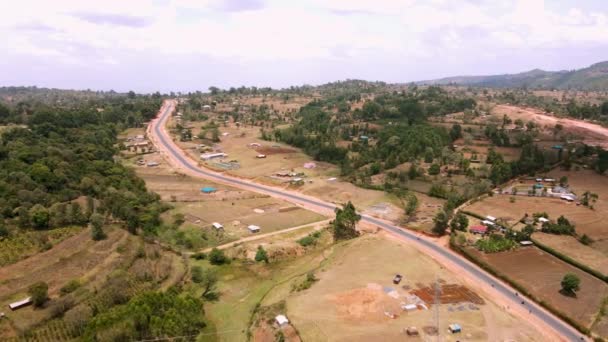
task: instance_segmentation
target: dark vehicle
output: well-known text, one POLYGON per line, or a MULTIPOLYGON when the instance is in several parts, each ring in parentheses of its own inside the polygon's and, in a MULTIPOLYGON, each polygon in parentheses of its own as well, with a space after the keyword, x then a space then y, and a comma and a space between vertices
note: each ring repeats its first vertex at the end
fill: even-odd
POLYGON ((402 278, 403 277, 399 274, 396 274, 394 278, 393 279, 393 283, 395 284, 399 284, 401 282, 402 278))

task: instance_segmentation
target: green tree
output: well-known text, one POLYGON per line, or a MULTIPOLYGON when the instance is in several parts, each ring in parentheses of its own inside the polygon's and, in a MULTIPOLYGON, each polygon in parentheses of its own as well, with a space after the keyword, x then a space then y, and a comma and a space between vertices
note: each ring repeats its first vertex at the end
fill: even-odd
POLYGON ((432 230, 434 234, 439 235, 444 235, 446 230, 448 226, 448 222, 449 218, 447 214, 443 211, 439 211, 435 216, 433 219, 434 225, 432 230))
POLYGON ((41 307, 47 302, 48 298, 48 284, 44 282, 37 282, 29 287, 28 292, 35 307, 41 307))
POLYGON ((45 229, 49 228, 50 215, 47 209, 40 204, 36 204, 30 209, 29 214, 31 221, 32 226, 36 229, 45 229))
POLYGON ((574 274, 570 273, 567 273, 563 278, 561 282, 561 286, 562 290, 565 294, 571 295, 575 295, 575 293, 579 290, 580 284, 580 280, 578 276, 574 274))
POLYGON ((260 245, 257 250, 255 257, 255 261, 257 262, 261 262, 263 261, 266 263, 270 262, 269 261, 267 251, 260 245))
POLYGON ((212 136, 211 140, 214 142, 220 142, 220 133, 218 129, 216 128, 214 128, 211 130, 212 136))
POLYGON ((224 254, 223 250, 217 249, 218 248, 213 248, 210 252, 208 258, 211 264, 214 265, 222 265, 230 262, 230 259, 224 254))
POLYGON ((0 218, 0 238, 5 238, 9 236, 10 234, 9 230, 7 228, 0 218))
POLYGON ((451 129, 449 134, 452 141, 454 141, 462 137, 462 127, 458 124, 454 124, 451 129))
POLYGON ((438 175, 440 172, 440 166, 438 164, 434 163, 429 167, 429 169, 428 171, 429 175, 438 175))
POLYGON ((75 202, 72 202, 70 206, 69 216, 70 220, 71 223, 77 225, 82 225, 86 224, 86 218, 82 212, 82 208, 79 203, 75 202))
POLYGON ((361 219, 361 216, 357 214, 354 206, 350 201, 342 207, 344 208, 335 208, 336 217, 332 222, 334 240, 337 241, 350 239, 358 236, 359 234, 356 230, 356 226, 357 222, 361 219))
POLYGON ((469 224, 469 221, 466 215, 461 212, 458 212, 454 217, 451 222, 450 225, 451 229, 455 231, 455 230, 466 231, 467 228, 469 224))
POLYGON ((217 298, 217 286, 218 278, 217 274, 214 270, 210 269, 205 270, 200 266, 193 266, 191 270, 191 277, 192 281, 202 287, 203 290, 202 297, 210 300, 217 298))
POLYGON ((409 216, 413 215, 416 211, 419 205, 419 201, 415 194, 409 194, 407 200, 405 212, 409 216))
POLYGON ((101 214, 97 213, 93 213, 90 218, 91 232, 92 239, 95 241, 104 240, 107 236, 103 229, 104 222, 104 218, 101 214))

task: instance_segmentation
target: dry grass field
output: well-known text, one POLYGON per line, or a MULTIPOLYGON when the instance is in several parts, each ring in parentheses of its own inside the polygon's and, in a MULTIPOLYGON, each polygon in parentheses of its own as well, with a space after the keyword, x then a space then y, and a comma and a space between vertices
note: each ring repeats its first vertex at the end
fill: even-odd
MULTIPOLYGON (((162 216, 165 222, 171 223, 175 214, 180 213, 184 215, 185 223, 179 228, 185 238, 190 241, 186 243, 187 249, 193 249, 206 248, 236 240, 243 237, 252 235, 247 229, 248 225, 256 225, 261 227, 260 233, 266 233, 325 220, 324 216, 315 213, 295 206, 289 202, 211 182, 176 173, 158 156, 160 165, 154 168, 133 165, 137 173, 146 183, 148 189, 159 194, 163 200, 172 204, 174 208, 166 212, 162 216), (210 194, 204 194, 199 190, 203 187, 215 187, 217 191, 210 194), (221 223, 225 228, 219 232, 210 225, 215 222, 221 223)), ((161 238, 172 240, 165 234, 161 234, 161 238)))
POLYGON ((545 302, 584 326, 590 327, 596 318, 603 299, 608 296, 608 284, 578 269, 535 247, 526 247, 507 252, 486 254, 479 252, 475 249, 471 249, 471 253, 475 254, 480 259, 525 288, 536 297, 545 302), (574 273, 581 279, 580 290, 575 297, 566 296, 560 293, 562 277, 567 273, 574 273))
POLYGON ((533 234, 533 238, 540 243, 569 256, 573 259, 598 271, 605 275, 608 275, 608 255, 605 254, 589 246, 583 244, 571 236, 556 235, 539 232, 533 234))
POLYGON ((417 310, 406 312, 400 308, 400 303, 406 301, 404 296, 411 292, 421 293, 438 279, 445 288, 454 290, 449 298, 447 290, 442 297, 453 304, 441 304, 439 310, 440 333, 443 341, 452 341, 464 339, 468 341, 531 340, 543 340, 531 327, 517 320, 486 299, 480 299, 486 304, 471 304, 471 298, 478 298, 474 290, 463 287, 457 276, 442 268, 435 262, 404 243, 377 235, 367 235, 341 246, 316 275, 319 279, 310 289, 294 293, 287 298, 287 315, 305 341, 339 341, 400 340, 406 338, 403 329, 410 326, 416 326, 422 335, 419 340, 435 339, 423 330, 433 325, 433 305, 426 303, 430 310, 425 310, 420 306, 417 310), (463 333, 457 336, 447 332, 447 324, 458 323, 463 327, 463 333), (394 285, 391 280, 397 272, 405 277, 399 285, 394 285), (388 317, 385 312, 396 314, 395 318, 388 317))

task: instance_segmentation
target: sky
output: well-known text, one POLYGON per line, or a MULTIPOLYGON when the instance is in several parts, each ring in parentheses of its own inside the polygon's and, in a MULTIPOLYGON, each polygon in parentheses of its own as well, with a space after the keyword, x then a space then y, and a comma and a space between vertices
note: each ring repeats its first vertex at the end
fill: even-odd
POLYGON ((0 86, 36 85, 40 87, 147 92, 207 91, 208 87, 269 86, 277 88, 306 84, 314 85, 345 79, 379 80, 393 83, 432 79, 450 76, 513 73, 538 68, 549 70, 575 69, 608 59, 608 1, 600 0, 243 0, 130 0, 124 1, 38 0, 0 1, 0 39, 4 46, 0 60, 0 86))

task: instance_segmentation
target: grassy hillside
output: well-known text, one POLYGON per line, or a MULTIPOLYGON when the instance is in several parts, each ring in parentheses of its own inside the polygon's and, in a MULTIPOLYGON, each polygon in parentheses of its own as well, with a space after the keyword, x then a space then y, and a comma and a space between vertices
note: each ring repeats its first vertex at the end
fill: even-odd
POLYGON ((526 87, 531 88, 564 89, 599 90, 608 90, 608 61, 594 64, 589 67, 577 70, 567 71, 547 71, 536 69, 526 72, 515 74, 492 75, 486 76, 459 76, 427 81, 418 82, 421 84, 454 84, 478 86, 504 88, 526 87))

